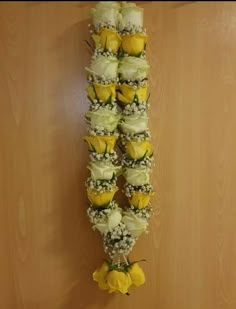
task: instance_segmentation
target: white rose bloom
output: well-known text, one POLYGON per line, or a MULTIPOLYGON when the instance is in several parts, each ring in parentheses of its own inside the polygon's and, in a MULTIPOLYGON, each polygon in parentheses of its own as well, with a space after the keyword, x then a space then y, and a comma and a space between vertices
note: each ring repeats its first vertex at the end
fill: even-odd
POLYGON ((122 79, 125 80, 129 80, 133 81, 138 80, 142 80, 147 77, 149 70, 150 67, 146 60, 141 58, 128 56, 129 57, 125 57, 120 61, 118 69, 118 73, 120 73, 122 79))
POLYGON ((146 231, 148 226, 148 222, 144 219, 138 217, 131 211, 125 211, 127 212, 123 212, 122 220, 125 225, 130 232, 133 237, 139 237, 142 233, 146 231))
POLYGON ((140 185, 148 184, 150 181, 150 169, 145 167, 139 167, 137 168, 126 168, 124 174, 124 176, 127 182, 132 185, 135 186, 142 186, 140 185))
POLYGON ((114 1, 110 1, 104 2, 106 1, 101 1, 93 8, 91 10, 92 19, 95 29, 98 29, 101 24, 107 24, 113 26, 117 28, 120 17, 119 8, 120 10, 120 4, 114 1))
POLYGON ((123 118, 124 122, 120 124, 121 129, 123 133, 139 133, 147 130, 148 128, 148 117, 146 113, 145 112, 142 116, 140 115, 136 116, 134 115, 128 116, 124 116, 123 118))
POLYGON ((97 126, 111 132, 115 130, 117 126, 120 119, 120 115, 115 112, 110 110, 104 109, 105 110, 91 111, 87 112, 86 114, 86 118, 87 118, 89 123, 90 123, 91 128, 95 128, 97 126))
POLYGON ((116 57, 112 56, 107 57, 100 55, 94 59, 91 63, 90 68, 85 67, 86 71, 94 75, 100 76, 104 75, 105 79, 113 79, 117 77, 118 61, 118 60, 116 57))
POLYGON ((120 30, 126 29, 130 29, 133 26, 135 26, 135 28, 142 28, 143 26, 143 8, 139 7, 137 7, 135 3, 125 3, 122 5, 121 12, 121 18, 119 26, 120 30))
POLYGON ((93 226, 95 230, 96 229, 99 230, 101 234, 105 234, 109 231, 110 231, 118 225, 121 221, 122 217, 121 212, 121 208, 117 208, 113 210, 105 221, 98 223, 93 226))
POLYGON ((90 162, 88 166, 87 166, 91 173, 91 178, 94 180, 111 180, 114 174, 116 175, 121 171, 121 167, 119 166, 114 166, 111 162, 93 161, 95 162, 90 162))

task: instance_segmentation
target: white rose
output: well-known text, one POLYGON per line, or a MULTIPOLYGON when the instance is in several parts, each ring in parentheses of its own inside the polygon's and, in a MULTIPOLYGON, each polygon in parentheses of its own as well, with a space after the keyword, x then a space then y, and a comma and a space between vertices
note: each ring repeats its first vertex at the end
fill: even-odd
POLYGON ((101 234, 105 234, 109 231, 110 231, 116 227, 121 221, 122 217, 121 212, 121 208, 115 208, 110 214, 107 219, 102 222, 98 223, 93 226, 95 230, 96 229, 99 230, 101 234))
POLYGON ((137 168, 126 168, 124 174, 124 176, 127 182, 132 185, 135 186, 140 186, 146 184, 150 182, 150 169, 145 167, 141 167, 137 168))
POLYGON ((143 8, 139 7, 137 7, 135 3, 125 3, 122 5, 121 12, 121 18, 119 26, 120 30, 127 29, 129 29, 134 26, 136 28, 142 28, 143 26, 143 8))
POLYGON ((115 166, 110 162, 94 161, 96 162, 90 162, 88 166, 87 166, 91 173, 91 178, 94 180, 111 180, 114 174, 116 175, 121 171, 121 167, 119 166, 115 166))
POLYGON ((86 113, 86 117, 88 120, 90 124, 91 128, 95 128, 97 126, 105 129, 111 132, 115 130, 117 126, 120 119, 120 115, 113 111, 112 111, 105 109, 104 110, 92 111, 90 111, 86 113))
POLYGON ((133 57, 129 56, 131 57, 123 57, 119 64, 118 71, 118 73, 120 73, 122 79, 125 80, 132 80, 130 81, 138 80, 142 80, 147 77, 148 73, 150 67, 146 60, 137 57, 133 57))
POLYGON ((120 126, 123 133, 139 133, 144 131, 147 130, 148 126, 148 117, 146 113, 145 113, 141 116, 142 115, 136 116, 124 116, 123 118, 124 122, 121 123, 120 126))
POLYGON ((119 12, 120 8, 120 4, 114 1, 110 1, 104 2, 106 1, 101 1, 95 6, 96 7, 91 9, 92 21, 94 26, 96 30, 98 30, 101 24, 107 24, 112 26, 117 27, 120 18, 120 14, 119 12))
POLYGON ((85 67, 86 71, 94 75, 100 76, 105 75, 103 76, 107 79, 113 79, 117 77, 118 61, 118 60, 116 57, 112 56, 107 57, 100 55, 94 59, 91 63, 90 68, 85 67))
POLYGON ((148 222, 144 219, 138 217, 131 211, 125 211, 127 212, 123 212, 122 220, 125 225, 130 232, 133 237, 139 237, 142 233, 146 231, 148 226, 148 222))

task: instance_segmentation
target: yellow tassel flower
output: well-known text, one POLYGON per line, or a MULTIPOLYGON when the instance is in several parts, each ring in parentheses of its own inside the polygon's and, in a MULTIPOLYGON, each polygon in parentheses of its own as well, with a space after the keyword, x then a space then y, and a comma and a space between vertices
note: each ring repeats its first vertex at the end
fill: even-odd
POLYGON ((133 285, 136 287, 138 287, 144 284, 145 282, 145 276, 143 270, 139 265, 138 263, 134 263, 129 270, 129 274, 133 285))
POLYGON ((130 140, 125 146, 126 153, 133 159, 137 159, 135 160, 142 158, 145 154, 145 156, 149 156, 153 153, 153 149, 152 145, 148 140, 140 141, 130 140))
POLYGON ((95 151, 100 154, 105 152, 106 151, 107 153, 111 153, 111 152, 114 148, 115 144, 117 140, 117 136, 85 136, 84 139, 88 144, 91 151, 95 151))
POLYGON ((140 209, 146 208, 148 204, 149 204, 151 196, 155 195, 154 194, 154 192, 147 193, 135 191, 136 192, 133 192, 131 197, 127 200, 129 200, 129 204, 140 209))
POLYGON ((147 35, 146 35, 142 33, 137 33, 135 34, 130 34, 122 36, 122 49, 123 51, 131 56, 135 56, 141 53, 144 49, 148 38, 147 35))
POLYGON ((113 198, 115 194, 118 190, 118 187, 113 187, 115 188, 111 191, 107 191, 102 193, 100 193, 96 190, 89 188, 87 189, 87 193, 89 201, 94 205, 99 206, 103 206, 108 204, 113 198))
POLYGON ((103 290, 108 290, 109 288, 109 287, 106 281, 106 278, 109 271, 109 267, 107 263, 108 262, 104 262, 101 267, 96 270, 93 274, 93 280, 98 283, 99 288, 103 290))
POLYGON ((119 92, 117 92, 117 97, 119 101, 125 105, 127 104, 131 104, 134 100, 135 94, 138 98, 139 102, 143 102, 146 101, 147 97, 147 86, 140 86, 139 88, 135 89, 131 86, 125 83, 124 83, 118 87, 119 92))
POLYGON ((114 100, 116 96, 116 85, 114 84, 110 84, 106 85, 94 83, 88 86, 86 90, 89 98, 93 101, 93 100, 98 99, 104 101, 102 102, 107 102, 107 100, 111 97, 112 100, 114 100))
POLYGON ((107 282, 109 289, 109 293, 115 292, 119 292, 123 294, 124 294, 128 293, 128 290, 132 283, 129 273, 122 272, 122 271, 113 270, 109 272, 107 276, 107 282))
POLYGON ((122 39, 118 32, 113 30, 109 29, 102 28, 99 33, 100 34, 93 34, 92 37, 95 43, 96 48, 98 48, 100 47, 107 50, 108 49, 110 48, 114 54, 116 54, 121 44, 122 39))

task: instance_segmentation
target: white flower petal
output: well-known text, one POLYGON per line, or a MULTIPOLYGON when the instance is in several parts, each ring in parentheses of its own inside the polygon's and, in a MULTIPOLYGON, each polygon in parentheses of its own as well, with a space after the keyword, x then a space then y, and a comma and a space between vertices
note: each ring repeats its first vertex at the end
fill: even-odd
POLYGON ((126 168, 124 174, 124 176, 127 182, 132 185, 135 186, 140 186, 144 184, 146 184, 150 182, 150 169, 145 167, 138 167, 136 168, 126 168))
POLYGON ((107 79, 113 79, 117 77, 118 61, 116 57, 112 56, 106 57, 102 55, 101 55, 97 57, 91 62, 90 68, 85 68, 89 73, 100 76, 105 75, 103 76, 107 79))
POLYGON ((131 211, 126 211, 128 212, 124 212, 123 215, 122 220, 130 232, 133 237, 139 237, 142 233, 146 231, 148 224, 146 220, 138 217, 131 211))
POLYGON ((120 73, 123 80, 130 80, 132 81, 137 80, 141 80, 147 77, 149 70, 150 67, 146 60, 137 57, 133 57, 129 56, 130 57, 125 57, 120 61, 118 69, 118 73, 120 73))

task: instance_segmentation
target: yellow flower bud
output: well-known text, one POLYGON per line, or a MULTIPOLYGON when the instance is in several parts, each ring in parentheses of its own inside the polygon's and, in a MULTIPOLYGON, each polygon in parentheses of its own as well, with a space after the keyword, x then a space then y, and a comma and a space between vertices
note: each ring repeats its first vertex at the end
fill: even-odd
POLYGON ((107 262, 104 262, 101 267, 96 270, 93 274, 93 280, 98 283, 99 288, 103 290, 105 290, 109 289, 109 287, 106 281, 107 276, 109 269, 107 262))
POLYGON ((135 89, 131 86, 125 83, 124 83, 118 87, 119 92, 117 92, 117 97, 119 101, 125 105, 128 104, 132 103, 134 101, 135 93, 138 98, 139 102, 143 102, 146 101, 147 97, 147 86, 140 86, 139 88, 135 89))
POLYGON ((130 34, 122 36, 122 47, 123 51, 131 56, 135 56, 142 52, 143 51, 148 38, 147 35, 146 35, 142 33, 137 33, 135 34, 130 34))
POLYGON ((111 95, 112 100, 114 100, 116 96, 116 85, 114 84, 110 84, 106 85, 94 83, 88 86, 86 90, 89 98, 93 101, 93 100, 98 99, 104 101, 102 102, 106 102, 110 97, 111 95))
POLYGON ((149 156, 152 154, 153 150, 152 144, 147 140, 142 141, 138 141, 132 140, 128 142, 125 147, 126 153, 133 159, 139 159, 143 157, 144 155, 149 156))
POLYGON ((136 287, 138 287, 144 284, 145 282, 145 277, 144 273, 142 269, 138 264, 139 263, 134 263, 129 270, 129 274, 133 285, 136 287))
POLYGON ((118 50, 121 44, 121 38, 118 32, 110 29, 102 28, 99 33, 100 34, 96 34, 92 35, 92 37, 95 43, 96 48, 98 48, 100 47, 107 50, 108 49, 110 48, 114 54, 117 53, 118 50))
POLYGON ((107 276, 107 283, 109 287, 109 293, 116 292, 122 292, 120 293, 125 294, 127 293, 130 286, 132 284, 131 279, 129 274, 121 271, 119 271, 113 270, 109 272, 107 276))
POLYGON ((127 200, 129 200, 129 204, 140 209, 146 208, 145 207, 149 204, 151 196, 155 195, 154 194, 154 192, 147 193, 136 191, 134 192, 133 192, 131 197, 127 200))
POLYGON ((111 191, 108 191, 101 193, 94 189, 88 188, 87 191, 88 198, 90 202, 94 205, 99 206, 103 206, 108 204, 113 198, 115 194, 118 190, 118 187, 113 187, 115 188, 111 191))
POLYGON ((117 140, 117 136, 85 136, 84 138, 87 142, 91 151, 95 151, 98 153, 104 153, 105 151, 108 153, 110 153, 114 148, 115 144, 117 140))

